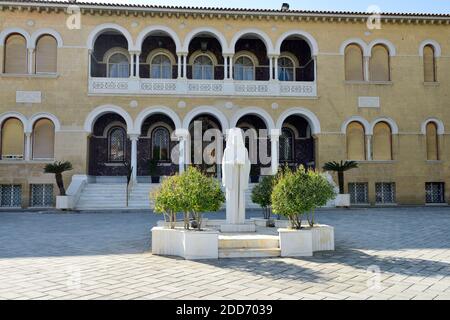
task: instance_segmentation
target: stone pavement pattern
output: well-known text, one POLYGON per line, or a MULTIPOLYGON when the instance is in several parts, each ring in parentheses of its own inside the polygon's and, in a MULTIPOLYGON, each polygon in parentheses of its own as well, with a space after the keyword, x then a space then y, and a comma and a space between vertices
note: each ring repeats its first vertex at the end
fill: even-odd
POLYGON ((332 210, 318 211, 318 222, 335 225, 336 251, 316 254, 312 258, 290 259, 246 259, 191 262, 175 258, 153 256, 150 252, 150 229, 160 217, 148 212, 134 213, 75 213, 71 214, 0 212, 0 299, 7 299, 374 299, 450 299, 450 208, 376 208, 372 209, 332 210))

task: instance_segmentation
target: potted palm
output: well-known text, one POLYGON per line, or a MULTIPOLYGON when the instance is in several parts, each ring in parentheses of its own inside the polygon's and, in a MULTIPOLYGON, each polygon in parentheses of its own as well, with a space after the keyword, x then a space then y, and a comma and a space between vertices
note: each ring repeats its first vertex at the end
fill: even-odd
POLYGON ((354 161, 342 161, 338 162, 334 161, 332 162, 327 162, 323 167, 324 170, 329 171, 337 172, 339 189, 339 193, 335 199, 335 203, 336 207, 350 207, 350 195, 344 193, 344 172, 356 168, 358 168, 358 164, 354 161))
POLYGON ((58 186, 60 195, 56 198, 56 207, 59 209, 68 209, 70 206, 70 202, 69 198, 66 194, 62 173, 69 171, 73 169, 72 164, 68 161, 63 162, 59 161, 53 163, 47 164, 44 168, 44 173, 54 174, 57 185, 58 186))

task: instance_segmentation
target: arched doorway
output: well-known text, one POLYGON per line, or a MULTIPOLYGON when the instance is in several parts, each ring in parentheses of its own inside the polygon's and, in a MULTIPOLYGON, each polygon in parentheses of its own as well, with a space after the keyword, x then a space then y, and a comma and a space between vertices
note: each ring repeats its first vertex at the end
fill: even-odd
POLYGON ((221 170, 220 165, 222 158, 224 146, 224 140, 222 132, 222 127, 219 120, 213 116, 208 114, 199 114, 189 123, 189 130, 190 138, 189 145, 191 158, 190 163, 206 174, 220 178, 221 174, 221 170))
POLYGON ((284 120, 281 129, 279 140, 279 162, 280 166, 287 166, 295 168, 301 165, 305 166, 307 168, 315 168, 316 165, 315 160, 315 142, 312 133, 311 127, 307 119, 300 115, 291 115, 284 120))
POLYGON ((127 125, 125 120, 119 114, 113 113, 106 113, 97 118, 93 126, 93 130, 89 140, 89 176, 95 176, 110 177, 126 176, 127 172, 124 163, 130 163, 131 159, 131 144, 127 134, 127 125))

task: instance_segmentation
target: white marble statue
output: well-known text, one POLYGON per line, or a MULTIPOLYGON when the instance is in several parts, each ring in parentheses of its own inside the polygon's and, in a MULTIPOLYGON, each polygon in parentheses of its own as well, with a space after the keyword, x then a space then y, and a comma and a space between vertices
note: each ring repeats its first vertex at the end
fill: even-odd
POLYGON ((227 137, 227 141, 222 163, 222 182, 226 190, 226 216, 227 224, 236 225, 240 225, 245 224, 245 191, 248 187, 248 184, 251 165, 246 147, 245 147, 242 130, 238 128, 230 129, 227 137))

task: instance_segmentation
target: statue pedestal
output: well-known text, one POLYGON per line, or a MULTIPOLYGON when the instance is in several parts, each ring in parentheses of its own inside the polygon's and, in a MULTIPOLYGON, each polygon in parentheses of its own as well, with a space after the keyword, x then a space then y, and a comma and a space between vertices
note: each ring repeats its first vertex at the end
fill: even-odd
POLYGON ((252 232, 256 232, 256 227, 255 223, 248 223, 244 224, 226 224, 220 225, 220 232, 225 233, 239 233, 252 232))

